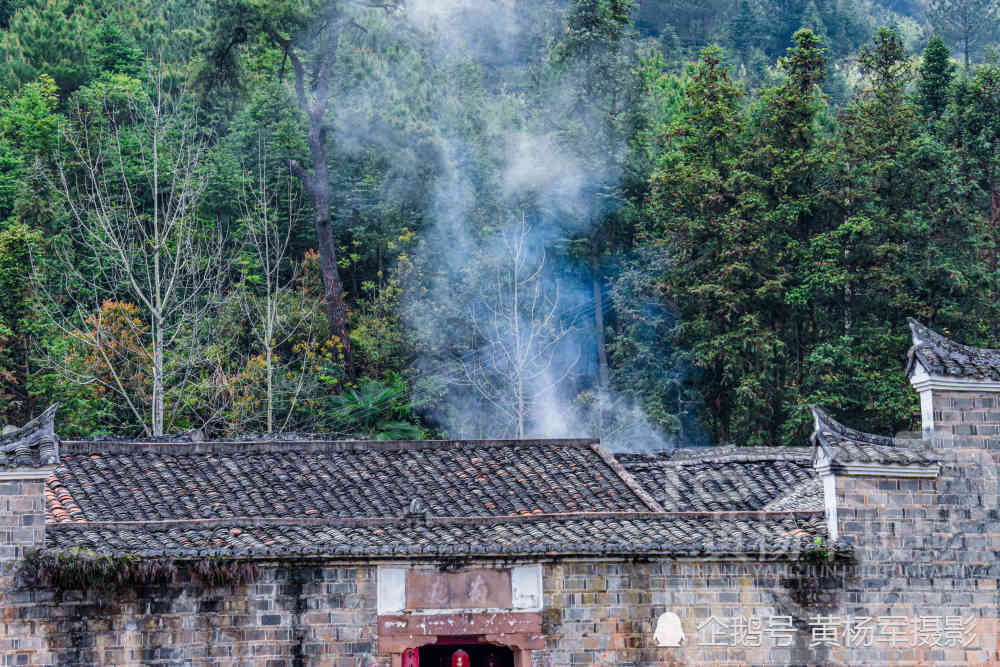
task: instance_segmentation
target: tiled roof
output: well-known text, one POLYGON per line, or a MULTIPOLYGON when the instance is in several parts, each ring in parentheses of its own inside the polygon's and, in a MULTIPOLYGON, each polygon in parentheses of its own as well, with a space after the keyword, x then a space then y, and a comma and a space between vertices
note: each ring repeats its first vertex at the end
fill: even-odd
POLYGON ((624 515, 581 515, 432 519, 423 522, 404 519, 352 520, 220 520, 117 524, 59 524, 46 530, 49 548, 84 547, 103 554, 130 554, 140 556, 412 556, 417 555, 468 556, 496 554, 511 556, 555 554, 596 554, 617 555, 660 554, 692 555, 724 552, 755 553, 793 552, 807 547, 814 536, 824 533, 824 520, 820 512, 730 515, 632 513, 624 515))
POLYGON ((621 454, 617 457, 628 472, 649 491, 665 511, 706 511, 711 512, 763 510, 784 499, 783 510, 822 510, 822 495, 811 491, 815 475, 809 448, 787 447, 725 447, 683 449, 661 454, 621 454))
POLYGON ((936 463, 937 459, 928 441, 899 439, 866 433, 849 428, 838 422, 817 407, 812 406, 815 427, 812 439, 817 450, 822 449, 825 456, 833 463, 889 464, 894 465, 928 465, 936 463))
POLYGON ((793 511, 816 510, 824 507, 824 493, 821 480, 816 476, 796 486, 785 494, 768 503, 763 509, 767 511, 793 511))
POLYGON ((336 441, 161 443, 64 442, 61 463, 49 485, 49 516, 53 521, 150 521, 248 517, 318 518, 399 517, 414 499, 420 499, 433 516, 496 516, 540 513, 648 511, 652 509, 606 460, 594 441, 569 440, 525 441, 362 442, 336 441))
POLYGON ((912 318, 908 318, 913 340, 913 344, 908 353, 907 375, 913 370, 915 362, 919 362, 930 375, 996 380, 1000 380, 1000 350, 968 346, 955 342, 932 330, 912 318))
POLYGON ((0 435, 0 470, 11 468, 35 468, 45 465, 55 464, 59 459, 59 440, 54 431, 54 419, 57 405, 52 405, 40 415, 23 426, 15 429, 5 429, 7 432, 0 435))
MULTIPOLYGON (((103 553, 189 557, 218 554, 252 557, 594 554, 670 554, 788 552, 802 548, 825 530, 821 512, 808 501, 791 500, 776 511, 758 512, 769 504, 795 494, 810 478, 800 470, 804 454, 796 450, 700 450, 700 458, 709 457, 728 474, 733 486, 721 492, 724 502, 712 504, 706 496, 685 506, 660 492, 660 474, 657 457, 613 457, 592 440, 365 442, 315 440, 212 442, 140 442, 64 441, 61 463, 47 483, 47 547, 55 549, 82 547, 103 553)), ((681 477, 701 471, 696 458, 680 452, 676 462, 664 461, 681 477)))

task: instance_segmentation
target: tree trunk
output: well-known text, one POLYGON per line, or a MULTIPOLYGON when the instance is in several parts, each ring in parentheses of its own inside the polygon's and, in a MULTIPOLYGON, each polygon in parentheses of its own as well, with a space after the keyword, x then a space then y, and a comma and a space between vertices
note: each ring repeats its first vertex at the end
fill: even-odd
POLYGON ((329 178, 324 145, 325 133, 314 121, 309 134, 310 151, 313 161, 313 172, 308 189, 314 210, 316 230, 320 256, 320 266, 324 284, 326 309, 331 334, 342 347, 341 352, 344 365, 346 378, 352 382, 355 378, 344 290, 337 266, 336 249, 332 231, 332 220, 330 208, 329 178))
MULTIPOLYGON (((160 436, 164 434, 164 343, 162 322, 157 322, 155 326, 153 363, 152 436, 160 436)), ((156 316, 156 320, 161 319, 156 316)))
POLYGON ((329 178, 324 145, 325 132, 313 120, 309 135, 310 150, 315 172, 310 173, 294 160, 290 161, 291 169, 304 183, 314 210, 315 224, 320 257, 320 267, 324 286, 326 311, 331 335, 337 339, 347 381, 354 381, 355 375, 350 340, 350 334, 344 290, 337 266, 336 251, 332 230, 332 219, 330 208, 329 178))
POLYGON ((270 339, 266 347, 266 382, 267 386, 266 425, 267 433, 274 433, 273 422, 273 354, 270 339))
POLYGON ((601 285, 598 243, 592 240, 591 247, 592 288, 595 310, 595 325, 599 370, 599 384, 602 392, 608 390, 609 380, 609 366, 606 348, 605 331, 605 324, 603 314, 603 297, 601 285))
POLYGON ((304 182, 314 210, 316 230, 320 256, 320 264, 324 285, 327 316, 331 334, 341 347, 341 355, 347 381, 353 381, 355 377, 343 284, 339 275, 332 229, 329 177, 325 147, 325 114, 329 99, 329 86, 344 21, 336 21, 328 29, 326 49, 316 69, 312 104, 307 93, 305 66, 292 47, 291 41, 282 37, 276 31, 271 31, 272 37, 282 46, 294 68, 296 97, 309 122, 308 141, 313 167, 311 174, 294 160, 290 161, 291 170, 304 182))

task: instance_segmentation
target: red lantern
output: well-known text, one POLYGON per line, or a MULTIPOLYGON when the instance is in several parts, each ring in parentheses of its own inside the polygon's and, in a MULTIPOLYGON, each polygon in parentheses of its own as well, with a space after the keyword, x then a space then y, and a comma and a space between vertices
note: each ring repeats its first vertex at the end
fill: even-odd
POLYGON ((453 654, 451 660, 451 667, 470 667, 471 664, 469 654, 463 650, 460 649, 453 654))
POLYGON ((404 651, 402 658, 402 667, 419 667, 419 650, 410 648, 404 651))

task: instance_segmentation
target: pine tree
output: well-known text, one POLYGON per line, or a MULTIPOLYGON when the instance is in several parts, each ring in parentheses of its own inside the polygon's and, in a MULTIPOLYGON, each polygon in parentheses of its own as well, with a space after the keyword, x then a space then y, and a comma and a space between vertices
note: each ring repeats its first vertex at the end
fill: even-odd
POLYGON ((738 10, 729 27, 730 41, 733 47, 745 62, 748 58, 750 50, 757 42, 759 38, 759 31, 758 22, 748 0, 741 0, 738 10))
POLYGON ((918 85, 918 97, 924 117, 933 120, 940 119, 948 104, 950 95, 950 90, 954 77, 954 66, 950 59, 950 53, 946 45, 939 35, 935 35, 930 41, 924 52, 920 68, 920 79, 918 85))
POLYGON ((785 434, 781 428, 798 407, 802 341, 808 334, 808 305, 793 298, 802 291, 800 270, 810 238, 819 223, 822 207, 817 196, 826 159, 816 120, 824 105, 819 87, 825 76, 825 58, 818 38, 809 29, 795 33, 795 45, 780 62, 786 78, 782 84, 764 92, 757 107, 748 112, 738 107, 742 95, 720 63, 718 51, 708 50, 688 92, 684 119, 671 132, 671 144, 653 181, 653 195, 649 215, 657 223, 648 233, 671 250, 670 265, 662 267, 665 295, 681 311, 675 341, 690 352, 692 362, 699 368, 700 399, 707 408, 706 419, 714 440, 761 445, 793 440, 798 434, 785 434), (748 117, 754 118, 753 131, 747 137, 748 117))
POLYGON ((1000 8, 1000 0, 931 0, 928 13, 931 22, 942 35, 960 47, 964 57, 964 65, 967 70, 970 66, 973 50, 996 35, 998 18, 997 13, 1000 8))

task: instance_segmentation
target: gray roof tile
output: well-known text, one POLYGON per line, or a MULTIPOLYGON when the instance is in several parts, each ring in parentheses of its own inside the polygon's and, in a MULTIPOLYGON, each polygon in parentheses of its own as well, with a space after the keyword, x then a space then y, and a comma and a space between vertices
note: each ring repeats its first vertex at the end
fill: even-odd
POLYGON ((807 547, 814 536, 823 534, 825 524, 821 513, 794 513, 703 516, 696 513, 678 516, 647 513, 620 515, 575 515, 473 519, 453 518, 414 522, 401 519, 353 520, 229 520, 170 522, 162 524, 57 524, 46 531, 49 549, 88 548, 100 554, 150 556, 305 556, 450 555, 499 554, 511 555, 583 554, 633 555, 655 553, 680 555, 718 552, 765 553, 791 552, 807 547))
MULTIPOLYGON (((619 454, 618 459, 639 483, 649 491, 665 511, 752 511, 764 509, 770 504, 788 496, 815 477, 809 448, 793 447, 729 447, 690 448, 659 454, 619 454)), ((802 494, 795 509, 822 510, 822 499, 817 503, 812 495, 802 494)))
POLYGON ((61 463, 47 483, 47 547, 58 550, 79 547, 120 555, 189 557, 212 555, 266 557, 464 555, 615 554, 780 553, 804 548, 825 530, 821 512, 809 502, 792 501, 775 512, 754 512, 793 494, 811 479, 805 450, 701 449, 697 456, 679 451, 676 461, 654 457, 613 457, 590 440, 403 442, 290 441, 254 440, 215 442, 171 441, 71 441, 63 443, 61 463), (660 492, 664 462, 677 488, 691 488, 699 502, 683 503, 660 492), (658 498, 671 499, 670 507, 660 508, 658 498), (710 499, 710 488, 717 488, 719 500, 710 499))
POLYGON ((10 430, 0 436, 0 470, 15 468, 35 468, 45 465, 53 465, 59 461, 59 440, 54 429, 54 419, 58 404, 51 406, 40 415, 19 428, 10 430))
POLYGON ((816 448, 822 448, 831 461, 835 463, 887 464, 906 465, 912 464, 929 465, 938 461, 929 441, 901 439, 866 433, 852 429, 838 422, 816 406, 811 406, 814 417, 814 430, 812 440, 816 448))
POLYGON ((401 516, 414 498, 420 498, 432 516, 484 516, 601 511, 647 511, 651 509, 602 457, 591 441, 569 440, 533 441, 459 441, 392 443, 358 442, 227 442, 143 444, 139 443, 64 442, 62 459, 49 490, 64 489, 78 509, 67 508, 60 521, 95 520, 142 521, 250 517, 324 518, 401 516))
POLYGON ((913 340, 913 344, 908 353, 907 374, 911 373, 916 362, 920 363, 930 375, 995 380, 1000 380, 1000 350, 968 346, 953 341, 925 326, 912 318, 908 318, 913 340))

